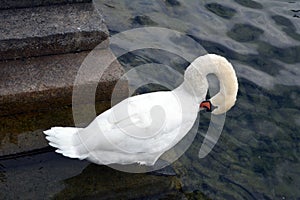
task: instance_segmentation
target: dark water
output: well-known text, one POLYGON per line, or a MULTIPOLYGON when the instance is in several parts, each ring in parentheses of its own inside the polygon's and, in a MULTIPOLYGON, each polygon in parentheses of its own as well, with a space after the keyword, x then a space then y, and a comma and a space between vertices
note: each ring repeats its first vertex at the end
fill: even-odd
MULTIPOLYGON (((204 47, 207 52, 222 55, 232 62, 237 73, 239 84, 239 89, 236 106, 227 113, 225 125, 221 136, 212 152, 202 159, 197 157, 211 115, 202 112, 198 133, 192 145, 184 155, 172 165, 177 175, 173 177, 128 174, 114 171, 107 167, 90 165, 86 162, 69 159, 50 153, 1 161, 0 170, 1 187, 8 191, 16 191, 2 193, 3 197, 11 199, 49 198, 54 197, 59 199, 88 197, 96 199, 107 198, 120 194, 122 198, 141 198, 139 189, 156 191, 161 196, 152 196, 150 191, 148 198, 183 199, 202 198, 201 192, 211 199, 300 199, 300 109, 300 1, 265 0, 259 1, 246 0, 198 1, 159 0, 155 1, 129 0, 122 1, 112 0, 96 0, 96 5, 103 12, 111 35, 134 28, 152 26, 163 27, 182 32, 204 47), (180 181, 180 189, 175 186, 180 181), (117 191, 112 188, 122 188, 117 191), (145 184, 154 182, 158 184, 145 184)), ((151 62, 162 63, 181 71, 189 64, 186 60, 177 55, 159 50, 138 50, 118 58, 127 69, 151 62)), ((181 45, 193 51, 198 51, 184 42, 177 41, 177 45, 181 45)), ((154 87, 143 88, 140 92, 154 91, 154 87)))
MULTIPOLYGON (((299 109, 300 85, 300 1, 264 1, 241 0, 211 1, 185 1, 167 0, 165 1, 128 1, 100 1, 98 6, 104 11, 110 31, 116 33, 138 27, 152 26, 165 27, 185 33, 204 47, 207 52, 219 54, 229 59, 233 64, 237 72, 239 83, 238 99, 235 107, 228 113, 221 137, 212 152, 203 159, 198 159, 197 154, 203 139, 200 133, 206 133, 208 116, 201 117, 199 132, 192 146, 173 166, 179 169, 179 176, 184 185, 183 190, 188 191, 194 191, 199 190, 212 199, 300 199, 300 137, 299 128, 300 113, 299 109)), ((161 52, 152 51, 148 53, 136 51, 134 56, 130 55, 120 60, 125 64, 137 66, 150 61, 168 64, 174 67, 187 65, 184 61, 161 52)), ((184 45, 179 40, 178 45, 184 45)))

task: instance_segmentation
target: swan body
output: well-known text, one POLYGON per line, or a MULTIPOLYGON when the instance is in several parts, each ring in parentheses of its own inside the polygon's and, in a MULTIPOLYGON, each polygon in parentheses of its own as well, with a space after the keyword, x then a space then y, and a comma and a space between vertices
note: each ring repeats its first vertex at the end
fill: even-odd
POLYGON ((219 80, 220 84, 220 90, 215 96, 210 99, 211 104, 217 108, 212 111, 213 114, 222 114, 231 108, 235 104, 238 87, 238 84, 234 69, 230 63, 224 58, 220 56, 212 54, 199 57, 186 69, 184 76, 184 82, 178 87, 171 91, 165 91, 155 92, 129 97, 113 107, 96 117, 86 128, 54 127, 44 132, 50 145, 57 148, 56 152, 68 157, 82 159, 86 159, 97 164, 128 164, 137 163, 152 166, 162 154, 177 144, 188 132, 192 127, 197 117, 200 103, 204 101, 208 90, 208 84, 206 76, 211 73, 215 74, 219 80))

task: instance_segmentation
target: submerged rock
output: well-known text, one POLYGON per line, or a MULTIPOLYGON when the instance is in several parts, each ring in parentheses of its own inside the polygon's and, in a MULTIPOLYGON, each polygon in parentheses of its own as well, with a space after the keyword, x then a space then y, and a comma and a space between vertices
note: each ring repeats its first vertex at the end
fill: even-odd
POLYGON ((236 11, 232 8, 227 7, 217 3, 210 3, 205 5, 206 9, 207 9, 217 15, 223 18, 228 19, 232 18, 235 15, 236 11))
POLYGON ((152 20, 149 16, 143 15, 138 15, 131 19, 133 24, 144 25, 157 25, 157 23, 152 20))
POLYGON ((106 166, 102 166, 91 164, 83 170, 82 173, 77 176, 68 179, 64 181, 66 185, 65 189, 58 193, 54 198, 55 199, 124 199, 149 198, 157 196, 165 196, 162 194, 170 195, 174 195, 180 190, 181 186, 179 179, 173 176, 164 177, 162 176, 157 176, 146 174, 134 174, 117 171, 106 166))
POLYGON ((229 37, 230 37, 235 40, 241 42, 248 42, 253 41, 258 39, 260 35, 264 33, 264 31, 259 28, 255 27, 251 25, 241 24, 235 24, 231 30, 227 33, 229 37))

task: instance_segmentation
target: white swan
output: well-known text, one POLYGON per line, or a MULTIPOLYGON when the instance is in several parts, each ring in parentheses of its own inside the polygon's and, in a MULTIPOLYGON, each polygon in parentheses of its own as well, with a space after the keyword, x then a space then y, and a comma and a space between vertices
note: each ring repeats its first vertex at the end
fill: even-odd
POLYGON ((235 72, 231 64, 224 58, 220 56, 212 54, 207 54, 194 60, 186 70, 184 76, 184 82, 177 88, 171 91, 154 92, 135 96, 128 98, 101 114, 86 128, 54 127, 44 132, 50 145, 57 148, 56 152, 68 157, 82 159, 86 159, 98 164, 128 164, 137 163, 147 165, 154 165, 160 156, 179 142, 187 133, 193 125, 196 119, 199 108, 206 107, 209 111, 211 104, 216 107, 212 112, 214 114, 221 114, 227 111, 235 104, 238 88, 238 84, 235 72), (220 86, 220 91, 208 101, 204 101, 208 88, 208 84, 206 76, 211 73, 215 74, 219 80, 220 86))

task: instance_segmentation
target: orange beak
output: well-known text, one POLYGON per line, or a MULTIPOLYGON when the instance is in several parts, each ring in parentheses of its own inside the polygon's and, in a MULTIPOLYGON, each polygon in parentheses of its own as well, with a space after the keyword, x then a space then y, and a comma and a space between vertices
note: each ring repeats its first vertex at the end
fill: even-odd
POLYGON ((202 103, 201 101, 200 108, 205 109, 206 109, 207 112, 211 112, 212 108, 211 102, 209 101, 203 101, 202 103))

